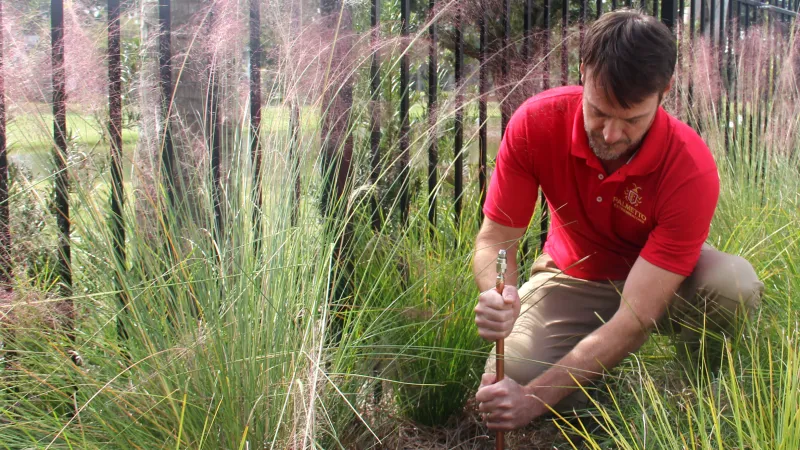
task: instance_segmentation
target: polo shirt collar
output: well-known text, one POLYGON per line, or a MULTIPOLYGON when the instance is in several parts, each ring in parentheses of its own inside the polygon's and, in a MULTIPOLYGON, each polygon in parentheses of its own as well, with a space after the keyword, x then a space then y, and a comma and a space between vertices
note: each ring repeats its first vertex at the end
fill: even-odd
MULTIPOLYGON (((654 120, 640 147, 625 165, 625 175, 647 175, 658 168, 667 152, 670 126, 667 113, 660 105, 654 120)), ((571 148, 572 155, 585 159, 588 165, 600 171, 605 171, 600 161, 590 148, 587 135, 584 126, 584 119, 582 105, 582 97, 580 97, 579 105, 576 109, 573 125, 571 148)))

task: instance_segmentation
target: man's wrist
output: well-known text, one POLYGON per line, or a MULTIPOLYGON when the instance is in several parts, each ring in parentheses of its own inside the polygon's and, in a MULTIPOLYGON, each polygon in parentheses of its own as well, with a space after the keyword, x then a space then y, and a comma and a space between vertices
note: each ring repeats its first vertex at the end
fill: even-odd
POLYGON ((546 390, 539 386, 534 385, 533 382, 528 385, 524 386, 523 389, 525 396, 531 400, 530 403, 534 418, 538 417, 546 413, 550 410, 546 401, 542 396, 546 396, 546 390))

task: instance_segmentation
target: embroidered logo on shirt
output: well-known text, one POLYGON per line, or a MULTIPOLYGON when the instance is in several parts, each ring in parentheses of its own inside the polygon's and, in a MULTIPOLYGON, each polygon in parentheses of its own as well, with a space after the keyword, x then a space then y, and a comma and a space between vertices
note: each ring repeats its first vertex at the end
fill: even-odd
POLYGON ((627 188, 624 192, 625 201, 617 197, 613 197, 613 206, 639 222, 643 224, 647 221, 647 217, 635 207, 639 206, 642 202, 643 198, 640 192, 642 188, 633 183, 631 187, 627 188))
POLYGON ((642 203, 642 198, 640 192, 641 188, 634 183, 631 188, 626 189, 624 194, 626 199, 631 205, 635 207, 642 203))

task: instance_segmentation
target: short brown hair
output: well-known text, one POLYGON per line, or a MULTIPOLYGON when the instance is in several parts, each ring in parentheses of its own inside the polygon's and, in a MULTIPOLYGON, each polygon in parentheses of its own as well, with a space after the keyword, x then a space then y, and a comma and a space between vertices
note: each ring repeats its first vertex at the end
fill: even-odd
POLYGON ((581 50, 581 58, 586 68, 591 68, 594 82, 605 90, 606 97, 615 99, 623 109, 640 102, 650 95, 663 92, 668 85, 674 72, 677 56, 677 48, 676 39, 667 26, 655 18, 635 10, 624 9, 602 15, 587 31, 581 50))

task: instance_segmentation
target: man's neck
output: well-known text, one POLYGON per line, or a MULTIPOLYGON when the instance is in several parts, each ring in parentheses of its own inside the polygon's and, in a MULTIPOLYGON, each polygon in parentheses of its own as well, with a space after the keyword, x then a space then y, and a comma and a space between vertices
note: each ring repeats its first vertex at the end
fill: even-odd
POLYGON ((640 145, 630 150, 616 160, 600 160, 603 167, 608 175, 611 175, 629 162, 639 149, 640 145))

